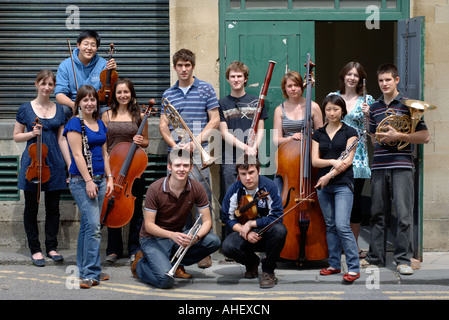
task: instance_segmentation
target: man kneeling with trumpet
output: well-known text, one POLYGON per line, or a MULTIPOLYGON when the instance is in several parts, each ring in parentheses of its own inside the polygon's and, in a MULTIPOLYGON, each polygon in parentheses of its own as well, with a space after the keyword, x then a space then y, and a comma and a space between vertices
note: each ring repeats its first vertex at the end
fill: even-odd
POLYGON ((131 267, 133 276, 158 288, 168 289, 174 286, 174 275, 185 278, 190 276, 184 272, 183 266, 196 263, 219 249, 221 242, 218 236, 210 232, 212 225, 208 198, 204 187, 198 182, 189 178, 189 174, 192 169, 193 161, 190 152, 174 148, 169 154, 167 167, 170 173, 167 177, 159 179, 150 185, 147 191, 144 208, 144 221, 140 233, 140 239, 141 251, 137 253, 136 258, 131 267), (196 205, 200 215, 192 228, 185 234, 182 230, 194 205, 196 205))

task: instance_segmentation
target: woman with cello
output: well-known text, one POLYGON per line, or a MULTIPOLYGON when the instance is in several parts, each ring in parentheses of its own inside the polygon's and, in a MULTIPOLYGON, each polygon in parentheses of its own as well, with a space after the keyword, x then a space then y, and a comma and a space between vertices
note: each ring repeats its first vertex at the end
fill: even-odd
POLYGON ((281 86, 284 97, 288 99, 277 107, 274 114, 273 127, 277 132, 273 139, 278 148, 276 155, 277 163, 277 171, 274 180, 278 188, 283 201, 285 212, 292 211, 283 218, 287 229, 287 238, 280 258, 298 261, 301 266, 305 260, 316 261, 326 259, 327 255, 325 224, 313 190, 314 182, 314 172, 311 167, 310 155, 311 133, 323 125, 321 112, 319 106, 311 100, 311 92, 312 84, 309 63, 308 62, 307 87, 305 88, 303 80, 298 72, 291 71, 284 75, 281 82, 281 86), (307 91, 306 97, 303 97, 303 91, 307 91))
MULTIPOLYGON (((273 139, 274 144, 278 146, 278 147, 287 142, 294 140, 298 141, 302 140, 302 134, 305 124, 305 119, 306 99, 303 95, 304 91, 304 82, 302 77, 297 71, 290 71, 282 77, 281 83, 281 87, 283 94, 283 98, 288 99, 275 109, 273 121, 273 128, 275 132, 273 139)), ((322 117, 319 105, 315 102, 312 101, 312 113, 313 129, 315 130, 319 128, 323 125, 322 117)), ((280 193, 282 193, 283 187, 283 178, 277 174, 274 180, 278 187, 280 193)))
POLYGON ((70 157, 67 143, 62 134, 67 119, 62 106, 50 100, 50 96, 53 92, 56 78, 51 70, 41 70, 34 81, 37 89, 37 97, 33 100, 20 106, 17 113, 13 136, 14 142, 28 142, 22 155, 18 181, 18 188, 24 190, 25 203, 24 214, 24 225, 33 264, 37 266, 45 266, 45 261, 40 248, 37 220, 40 190, 45 191, 45 206, 46 210, 45 229, 45 243, 47 256, 56 261, 62 261, 63 257, 57 251, 57 238, 60 214, 59 207, 60 192, 67 187, 65 165, 70 165, 70 157), (47 182, 43 183, 42 178, 47 170, 47 182), (45 159, 42 152, 43 147, 47 150, 45 159), (37 149, 41 149, 39 153, 42 157, 38 157, 37 149), (40 136, 40 145, 36 142, 40 136))
POLYGON ((325 276, 341 272, 341 260, 342 246, 344 251, 348 268, 348 273, 344 274, 343 279, 348 282, 352 282, 360 277, 360 267, 356 240, 350 227, 350 218, 353 201, 353 186, 354 182, 352 164, 357 142, 357 131, 341 121, 347 113, 345 101, 341 96, 334 94, 326 96, 322 105, 322 110, 327 120, 326 125, 315 132, 312 143, 312 166, 319 168, 318 175, 319 179, 316 185, 319 202, 326 222, 327 238, 329 253, 329 267, 321 269, 320 274, 325 276))
POLYGON ((72 159, 69 170, 70 176, 69 187, 73 197, 81 213, 80 226, 77 249, 77 265, 80 279, 80 288, 89 288, 100 283, 99 281, 108 279, 109 275, 101 272, 100 259, 100 245, 101 241, 100 218, 103 203, 106 195, 112 193, 113 183, 111 172, 107 156, 106 143, 106 134, 107 130, 99 114, 99 101, 98 94, 95 88, 89 85, 85 85, 79 88, 75 101, 75 114, 65 126, 63 134, 67 137, 72 159))
MULTIPOLYGON (((140 147, 145 148, 149 145, 148 130, 148 125, 147 121, 141 135, 136 134, 141 124, 143 116, 137 102, 137 99, 133 84, 128 78, 123 78, 116 81, 112 91, 111 109, 103 113, 102 119, 108 129, 107 136, 107 146, 108 156, 113 148, 120 142, 133 142, 140 147)), ((128 240, 128 254, 131 262, 135 259, 135 255, 139 248, 139 233, 143 221, 142 206, 144 191, 144 178, 138 178, 133 181, 132 193, 136 198, 135 200, 134 211, 130 222, 128 240)), ((106 251, 107 256, 106 260, 110 262, 114 262, 123 254, 122 233, 122 228, 108 228, 108 243, 106 251)), ((114 172, 114 167, 110 169, 114 172)), ((127 156, 124 153, 123 157, 127 156)))

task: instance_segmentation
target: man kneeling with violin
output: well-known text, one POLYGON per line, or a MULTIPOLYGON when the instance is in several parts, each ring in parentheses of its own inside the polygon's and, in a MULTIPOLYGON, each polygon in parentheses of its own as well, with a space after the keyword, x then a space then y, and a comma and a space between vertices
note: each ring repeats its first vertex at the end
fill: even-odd
POLYGON ((278 189, 272 180, 260 175, 260 164, 257 158, 246 154, 237 161, 236 169, 238 174, 239 180, 232 185, 226 192, 222 205, 222 220, 229 232, 222 245, 222 251, 225 256, 233 259, 246 267, 245 278, 254 278, 258 277, 259 256, 254 252, 266 252, 266 256, 262 260, 262 275, 260 282, 260 288, 271 288, 277 283, 273 272, 278 267, 276 263, 284 246, 287 231, 280 218, 283 213, 282 200, 278 193, 278 189))

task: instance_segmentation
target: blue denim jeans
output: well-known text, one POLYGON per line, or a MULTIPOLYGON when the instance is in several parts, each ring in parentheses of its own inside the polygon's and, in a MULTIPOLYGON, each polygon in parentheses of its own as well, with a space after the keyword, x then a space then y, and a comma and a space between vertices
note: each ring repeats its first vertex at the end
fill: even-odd
POLYGON ((100 222, 100 217, 106 190, 106 179, 104 178, 95 182, 98 188, 98 196, 93 199, 89 198, 86 192, 86 182, 81 178, 70 178, 69 185, 72 195, 81 213, 79 234, 77 248, 77 265, 80 279, 90 279, 98 281, 101 272, 100 261, 100 245, 101 241, 100 222))
POLYGON ((407 169, 391 169, 389 170, 373 170, 371 180, 371 193, 372 197, 370 226, 371 224, 370 248, 366 258, 370 263, 381 266, 385 266, 386 260, 386 250, 387 230, 389 217, 393 208, 397 216, 397 226, 395 238, 394 259, 397 264, 405 264, 410 265, 410 260, 413 254, 413 221, 414 199, 414 189, 413 170, 407 169))
POLYGON ((358 252, 356 240, 350 227, 350 219, 353 202, 353 190, 346 184, 340 184, 334 185, 330 184, 317 191, 319 202, 326 224, 328 249, 329 251, 329 260, 330 267, 337 269, 341 269, 341 259, 342 245, 345 253, 348 272, 354 272, 358 273, 360 268, 358 252))
MULTIPOLYGON (((174 284, 174 279, 165 274, 172 268, 170 261, 173 254, 179 247, 171 239, 156 237, 141 237, 140 242, 141 248, 144 255, 137 263, 136 271, 140 280, 159 288, 165 289, 172 288, 174 284)), ((191 247, 186 253, 182 261, 181 265, 186 266, 196 263, 219 249, 221 242, 218 236, 210 232, 202 239, 191 247)))

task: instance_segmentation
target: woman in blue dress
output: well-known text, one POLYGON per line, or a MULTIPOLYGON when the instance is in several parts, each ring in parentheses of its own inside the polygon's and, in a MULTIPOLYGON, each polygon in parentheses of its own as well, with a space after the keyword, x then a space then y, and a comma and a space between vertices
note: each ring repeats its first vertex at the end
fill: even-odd
MULTIPOLYGON (((363 79, 366 79, 366 73, 362 65, 357 62, 349 62, 341 69, 339 77, 339 91, 331 93, 340 95, 345 101, 347 109, 347 114, 342 121, 356 130, 359 136, 366 134, 369 112, 369 108, 375 101, 371 95, 366 94, 366 89, 364 92, 363 79)), ((357 242, 359 235, 362 218, 361 201, 361 196, 366 178, 370 180, 371 174, 369 163, 369 158, 366 136, 365 139, 358 144, 353 160, 354 182, 354 201, 351 216, 351 227, 357 242)), ((365 255, 358 247, 359 255, 361 258, 365 255)))
POLYGON ((25 204, 24 211, 24 226, 33 263, 37 266, 45 266, 45 259, 42 253, 39 238, 37 218, 39 206, 38 197, 38 185, 36 180, 28 181, 26 177, 26 171, 32 160, 28 152, 28 147, 37 141, 37 136, 41 135, 43 144, 47 146, 48 150, 45 162, 50 168, 50 179, 46 182, 41 184, 41 190, 45 192, 45 244, 47 256, 56 261, 62 261, 63 257, 57 251, 57 237, 60 217, 59 204, 61 190, 67 188, 65 165, 70 166, 70 157, 67 143, 62 134, 67 119, 62 105, 50 101, 50 96, 53 92, 55 85, 55 75, 49 70, 41 70, 35 80, 37 95, 35 99, 20 106, 17 113, 13 136, 14 142, 27 142, 26 147, 22 155, 18 181, 18 188, 24 191, 25 204), (35 125, 36 118, 39 118, 40 125, 35 125))
POLYGON ((109 279, 109 275, 101 272, 100 259, 100 245, 101 241, 100 222, 100 217, 105 195, 112 193, 113 183, 112 176, 107 155, 106 133, 107 129, 100 117, 98 93, 92 86, 84 85, 78 91, 75 101, 75 114, 66 125, 63 134, 67 137, 72 161, 69 170, 70 175, 69 186, 73 197, 81 213, 80 226, 77 249, 77 264, 79 276, 81 279, 80 288, 89 288, 98 285, 100 281, 109 279), (83 137, 87 138, 86 146, 83 143, 83 137))

